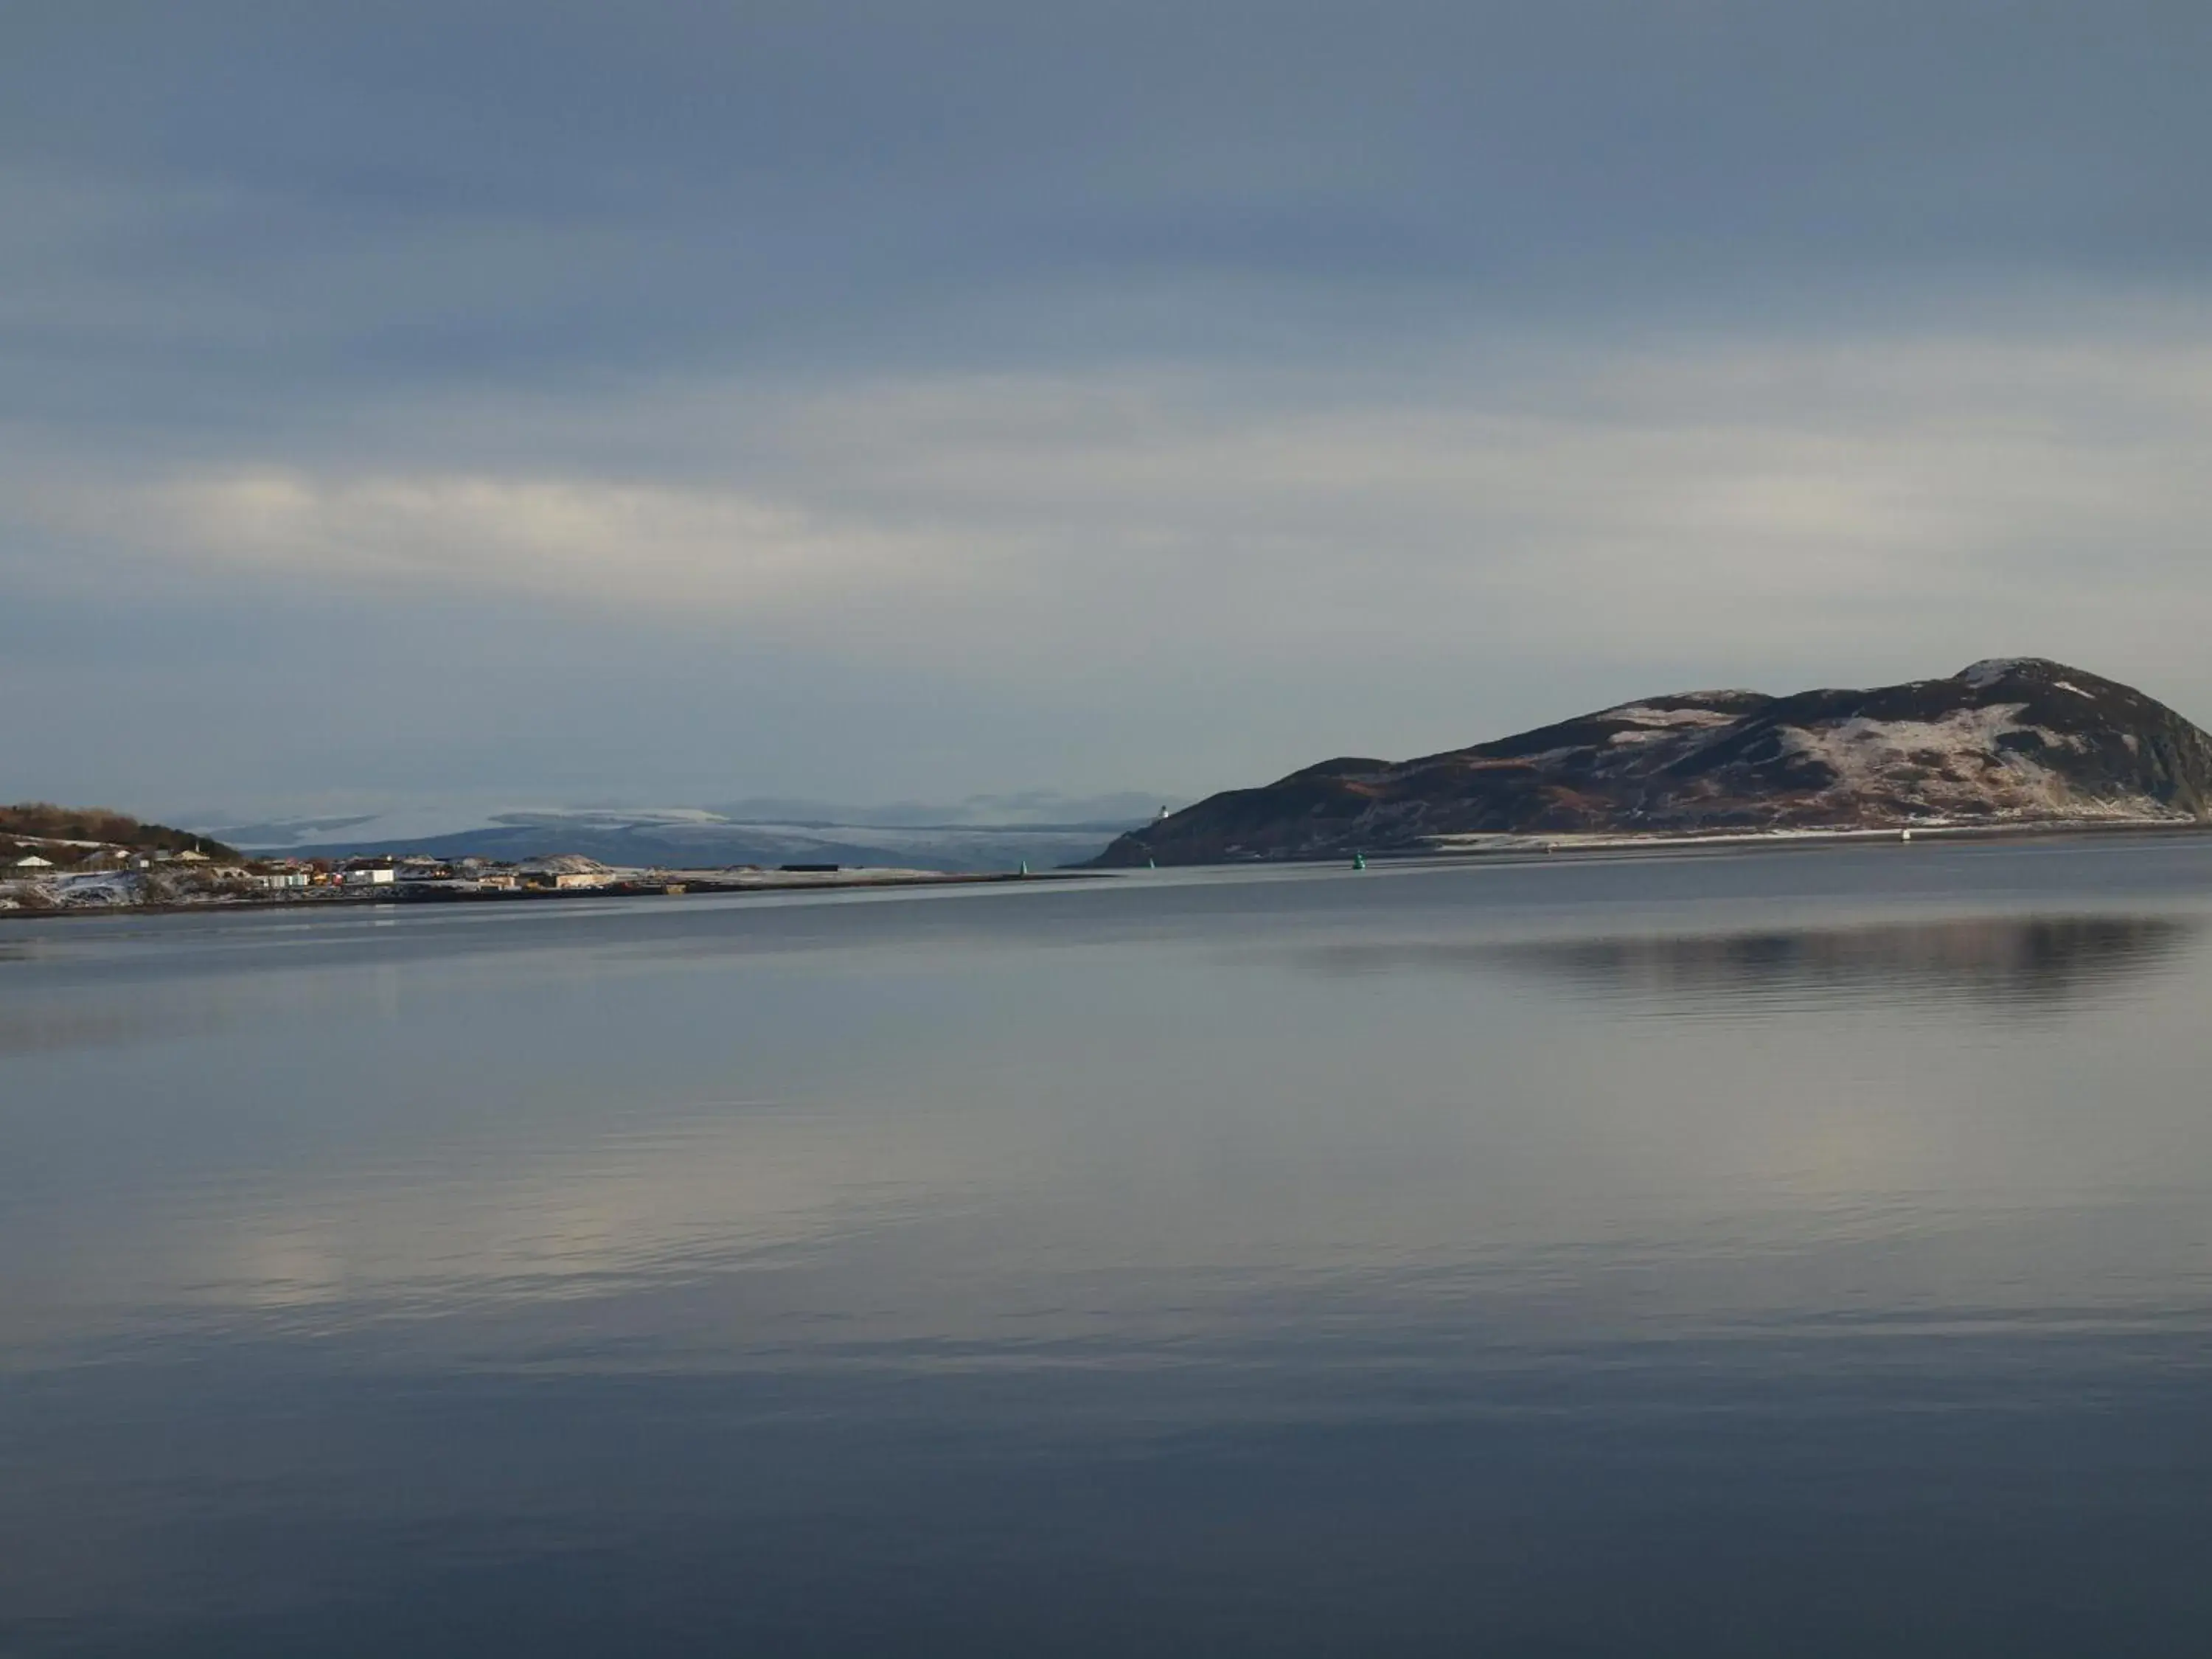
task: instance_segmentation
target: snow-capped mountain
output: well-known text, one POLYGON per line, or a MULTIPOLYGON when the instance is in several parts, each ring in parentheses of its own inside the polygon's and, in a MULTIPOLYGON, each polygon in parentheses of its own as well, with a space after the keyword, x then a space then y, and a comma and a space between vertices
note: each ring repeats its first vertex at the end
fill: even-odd
POLYGON ((1522 834, 1647 833, 2111 821, 2194 822, 2212 816, 2212 736, 2135 689, 2044 659, 2000 659, 1977 663, 1952 677, 1868 690, 1818 690, 1781 697, 1737 690, 1650 697, 1498 741, 1398 763, 1350 757, 1326 762, 1260 788, 1226 792, 1117 839, 1097 862, 1111 866, 1330 855, 1352 851, 1449 846, 1451 837, 1522 834))
POLYGON ((445 857, 469 854, 509 860, 567 853, 586 855, 615 866, 697 868, 805 862, 896 866, 954 872, 1012 870, 1024 862, 1039 868, 1088 860, 1145 813, 1143 797, 1072 799, 1041 795, 983 798, 949 805, 854 809, 799 801, 739 802, 727 808, 594 808, 504 810, 479 816, 423 810, 225 824, 228 836, 253 850, 300 856, 335 856, 402 851, 445 857), (1066 817, 1046 817, 1054 805, 1070 810, 1066 817))

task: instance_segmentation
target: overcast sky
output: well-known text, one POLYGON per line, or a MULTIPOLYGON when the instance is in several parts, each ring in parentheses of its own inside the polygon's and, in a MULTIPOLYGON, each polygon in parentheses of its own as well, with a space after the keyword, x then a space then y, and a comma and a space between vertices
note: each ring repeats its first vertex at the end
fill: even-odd
POLYGON ((0 0, 0 799, 58 797, 179 816, 466 793, 533 802, 694 803, 775 793, 860 800, 1134 787, 1182 799, 1346 751, 1403 757, 1667 688, 1864 684, 1950 672, 1984 654, 2049 653, 2134 683, 2212 723, 2212 5, 1529 0, 1525 3, 575 3, 0 0))

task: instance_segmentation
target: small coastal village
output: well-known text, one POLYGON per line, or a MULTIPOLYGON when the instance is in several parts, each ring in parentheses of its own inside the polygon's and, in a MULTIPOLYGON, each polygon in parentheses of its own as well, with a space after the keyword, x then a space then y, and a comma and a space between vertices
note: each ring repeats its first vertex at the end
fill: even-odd
POLYGON ((210 839, 106 812, 76 811, 36 804, 0 809, 0 912, 22 915, 62 912, 304 903, 499 902, 586 895, 680 896, 687 894, 830 887, 974 883, 1025 878, 1029 869, 981 874, 818 863, 678 870, 617 866, 572 853, 506 862, 478 857, 441 858, 390 853, 340 859, 252 855, 210 839))

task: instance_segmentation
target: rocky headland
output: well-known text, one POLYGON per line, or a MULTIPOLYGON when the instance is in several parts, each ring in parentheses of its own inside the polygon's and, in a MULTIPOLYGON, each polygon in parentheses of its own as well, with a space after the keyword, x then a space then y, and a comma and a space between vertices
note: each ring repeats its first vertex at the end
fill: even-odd
POLYGON ((1741 690, 1653 696, 1494 742, 1402 762, 1349 757, 1322 762, 1264 787, 1224 792, 1118 838, 1094 863, 1104 867, 1333 857, 1359 852, 1452 851, 1516 836, 1653 836, 2043 825, 2202 823, 2212 817, 2212 737, 2176 712, 2130 686, 2045 659, 1980 661, 1951 677, 1869 690, 1815 690, 1779 697, 1741 690))

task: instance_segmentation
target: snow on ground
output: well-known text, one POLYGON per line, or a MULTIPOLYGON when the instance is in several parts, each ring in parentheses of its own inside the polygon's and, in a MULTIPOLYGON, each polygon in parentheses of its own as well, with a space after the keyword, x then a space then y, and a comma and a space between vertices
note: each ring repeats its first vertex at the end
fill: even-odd
POLYGON ((1919 764, 1978 764, 1994 750, 1996 738, 2021 729, 2017 718, 2025 705, 2008 702, 1961 709, 1936 721, 1881 720, 1860 716, 1821 727, 1784 726, 1778 730, 1785 744, 1793 750, 1820 760, 1834 769, 1846 786, 1863 786, 1878 781, 1883 769, 1915 764, 1915 756, 1929 757, 1919 764))
POLYGON ((1742 719, 1741 713, 1705 708, 1659 708, 1645 704, 1626 704, 1605 711, 1600 718, 1633 722, 1632 728, 1612 733, 1607 743, 1613 747, 1638 747, 1674 737, 1734 726, 1742 719))
MULTIPOLYGON (((1567 853, 1662 849, 1686 846, 1714 847, 1841 842, 1897 842, 1905 826, 1856 829, 1778 826, 1755 829, 1675 832, 1559 832, 1548 835, 1476 834, 1442 835, 1420 838, 1423 850, 1442 854, 1567 853)), ((2063 818, 1993 823, 1984 820, 1958 822, 1938 818, 1915 821, 1909 828, 1913 837, 1978 836, 1994 834, 2033 834, 2079 829, 2136 826, 2148 830, 2189 823, 2185 817, 2114 810, 2076 812, 2063 818)))
POLYGON ((64 872, 0 884, 0 896, 12 908, 85 908, 135 904, 142 901, 144 879, 138 875, 115 872, 71 873, 64 872))
POLYGON ((1662 709, 1643 704, 1626 704, 1604 711, 1601 718, 1630 720, 1658 732, 1674 727, 1706 727, 1732 725, 1742 718, 1741 711, 1730 712, 1715 708, 1692 708, 1662 709))
MULTIPOLYGON (((766 829, 782 833, 872 830, 908 838, 925 831, 1006 835, 1062 826, 1132 827, 1150 820, 1157 797, 1129 795, 1072 798, 1040 793, 1010 797, 974 797, 964 802, 859 808, 800 800, 755 799, 714 806, 619 805, 554 806, 488 797, 392 802, 345 796, 260 813, 203 811, 185 816, 185 826, 235 846, 270 850, 337 844, 399 848, 463 835, 532 828, 708 835, 766 829)), ((853 834, 838 836, 851 845, 853 834)))
POLYGON ((1997 747, 1999 738, 2030 732, 2051 748, 2079 746, 2076 738, 2019 722, 2026 704, 2013 702, 1963 709, 1936 721, 1850 720, 1824 728, 1783 727, 1779 734, 1791 750, 1829 767, 1838 780, 1826 793, 1840 799, 1887 795, 1911 798, 1936 813, 1994 799, 1999 814, 2130 818, 2144 817, 2144 804, 2138 797, 2115 801, 2084 798, 2061 775, 2028 754, 1997 747))
POLYGON ((2021 671, 2038 666, 2038 659, 2012 657, 1987 659, 1974 662, 1954 677, 1956 680, 1975 689, 1984 689, 2021 671))

